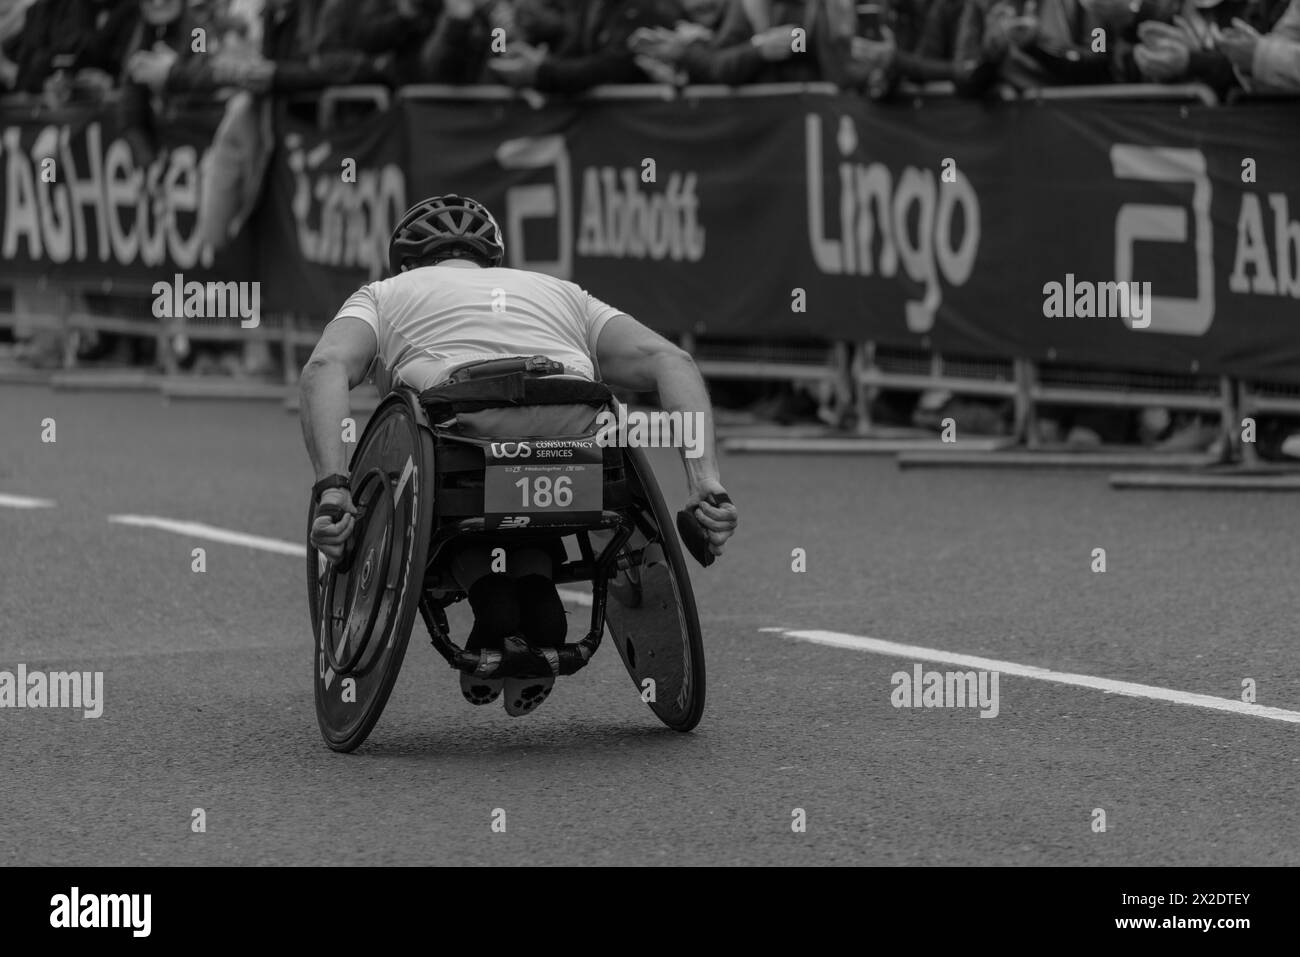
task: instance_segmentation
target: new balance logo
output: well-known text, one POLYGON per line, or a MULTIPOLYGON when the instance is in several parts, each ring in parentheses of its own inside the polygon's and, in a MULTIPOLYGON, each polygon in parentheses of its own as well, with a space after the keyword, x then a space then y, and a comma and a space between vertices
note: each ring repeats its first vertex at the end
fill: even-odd
POLYGON ((529 525, 531 520, 529 516, 507 516, 501 520, 498 527, 502 529, 519 528, 529 525))

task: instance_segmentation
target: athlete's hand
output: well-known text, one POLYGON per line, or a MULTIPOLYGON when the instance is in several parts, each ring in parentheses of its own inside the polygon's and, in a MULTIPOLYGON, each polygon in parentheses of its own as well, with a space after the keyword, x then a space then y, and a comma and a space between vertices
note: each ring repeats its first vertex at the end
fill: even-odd
POLYGON ((358 513, 351 499, 350 491, 346 489, 336 488, 327 490, 321 494, 320 504, 341 506, 346 513, 341 519, 336 522, 327 516, 317 514, 313 521, 310 534, 311 543, 322 554, 332 561, 338 561, 343 555, 346 543, 355 526, 355 517, 358 513))
POLYGON ((691 490, 685 507, 706 531, 711 552, 715 555, 721 555, 726 542, 734 533, 738 524, 738 510, 733 503, 726 502, 716 507, 705 500, 710 495, 727 495, 725 488, 716 480, 702 479, 695 482, 691 490))

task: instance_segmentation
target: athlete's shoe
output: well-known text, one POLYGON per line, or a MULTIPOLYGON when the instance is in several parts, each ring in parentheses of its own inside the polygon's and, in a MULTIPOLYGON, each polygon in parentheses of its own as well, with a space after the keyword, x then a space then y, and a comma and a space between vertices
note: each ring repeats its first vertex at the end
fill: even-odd
POLYGON ((472 705, 485 705, 494 702, 501 695, 505 682, 502 678, 484 678, 462 672, 460 676, 460 683, 462 694, 472 705))
MULTIPOLYGON (((506 712, 512 716, 522 716, 536 710, 550 695, 555 682, 554 674, 538 677, 508 677, 504 679, 505 686, 503 702, 506 712)), ((517 653, 526 653, 528 647, 521 637, 509 636, 504 640, 508 650, 517 653)), ((553 656, 555 652, 548 652, 553 656)))
POLYGON ((541 705, 551 694, 555 681, 553 675, 535 678, 504 678, 505 685, 504 706, 507 713, 512 716, 520 716, 530 713, 541 705))

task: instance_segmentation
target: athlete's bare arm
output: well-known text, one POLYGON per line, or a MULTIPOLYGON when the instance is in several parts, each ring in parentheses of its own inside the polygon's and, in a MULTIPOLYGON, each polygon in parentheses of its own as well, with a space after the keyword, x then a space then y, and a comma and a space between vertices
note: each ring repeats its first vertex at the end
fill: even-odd
POLYGON ((710 546, 714 554, 721 554, 723 545, 736 529, 738 513, 733 504, 715 506, 704 500, 710 493, 724 493, 715 452, 715 440, 711 405, 703 378, 690 355, 660 335, 629 316, 621 314, 610 319, 601 330, 597 342, 597 359, 602 378, 610 384, 638 391, 656 390, 664 410, 698 416, 703 453, 697 458, 683 458, 690 486, 687 509, 699 506, 696 516, 709 534, 710 546))
MULTIPOLYGON (((332 474, 347 474, 347 454, 342 437, 342 422, 350 414, 349 391, 363 381, 376 352, 377 342, 372 328, 360 319, 341 317, 328 325, 302 372, 300 383, 301 423, 305 442, 318 480, 332 474)), ((348 490, 332 489, 321 494, 322 503, 341 505, 348 513, 337 523, 321 516, 313 522, 311 537, 313 544, 329 558, 337 560, 353 527, 355 511, 348 490)))

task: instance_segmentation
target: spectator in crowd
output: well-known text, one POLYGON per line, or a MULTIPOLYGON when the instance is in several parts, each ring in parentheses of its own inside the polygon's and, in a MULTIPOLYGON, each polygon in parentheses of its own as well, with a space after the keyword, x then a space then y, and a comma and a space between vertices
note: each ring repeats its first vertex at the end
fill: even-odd
POLYGON ((442 14, 432 34, 426 41, 420 55, 420 80, 436 83, 498 83, 502 80, 489 66, 491 59, 501 55, 511 56, 519 50, 562 49, 570 35, 576 35, 580 26, 580 8, 560 0, 445 0, 442 14), (499 29, 503 32, 495 39, 493 33, 499 29))
POLYGON ((271 126, 270 103, 265 94, 317 90, 330 85, 373 81, 385 76, 375 54, 355 49, 317 51, 317 7, 314 0, 267 0, 261 12, 243 3, 234 10, 216 0, 199 0, 186 6, 185 0, 139 0, 142 20, 127 65, 128 80, 118 103, 125 134, 139 166, 149 166, 158 150, 156 124, 171 109, 196 96, 206 102, 215 99, 223 104, 224 116, 205 159, 200 184, 199 232, 206 247, 216 252, 236 235, 255 207, 274 141, 271 126), (198 47, 193 32, 201 29, 204 43, 198 47))
POLYGON ((353 50, 379 57, 390 57, 391 75, 397 84, 415 83, 421 79, 420 62, 421 47, 432 32, 443 4, 440 0, 324 0, 316 26, 314 49, 321 53, 353 50))
POLYGON ((95 79, 103 88, 116 87, 120 81, 131 45, 142 21, 140 7, 136 0, 95 0, 96 7, 94 35, 87 45, 79 62, 78 80, 83 81, 87 72, 98 74, 95 79))
MULTIPOLYGON (((472 83, 495 83, 497 78, 488 70, 488 62, 493 55, 501 53, 501 47, 493 51, 493 31, 501 28, 504 50, 508 53, 522 46, 531 49, 533 44, 545 44, 545 40, 527 39, 521 28, 516 35, 516 7, 505 0, 445 0, 442 13, 419 54, 420 77, 424 82, 453 84, 472 83)), ((551 35, 557 40, 562 39, 565 24, 561 24, 559 31, 551 35)))
MULTIPOLYGON (((127 60, 126 77, 119 100, 119 118, 138 167, 151 166, 162 150, 161 132, 171 114, 195 103, 221 103, 223 116, 200 167, 197 233, 207 253, 218 251, 237 234, 255 207, 273 143, 269 105, 260 95, 270 90, 276 66, 254 48, 252 11, 245 9, 232 13, 228 4, 212 0, 139 0, 141 20, 127 60)), ((211 349, 197 361, 211 363, 222 350, 211 349)), ((232 367, 237 365, 236 349, 227 349, 224 358, 232 367)), ((178 353, 187 349, 178 342, 178 353)))
POLYGON ((755 30, 748 13, 739 0, 683 0, 685 18, 671 26, 641 28, 628 39, 637 61, 646 74, 659 82, 740 85, 765 79, 779 79, 777 66, 804 54, 796 51, 792 36, 797 24, 786 23, 755 30))
POLYGON ((391 55, 362 50, 351 44, 346 47, 327 50, 318 49, 318 0, 267 0, 261 24, 263 58, 274 66, 270 74, 269 88, 275 94, 317 90, 330 86, 392 81, 391 55))
POLYGON ((1104 24, 1111 42, 1112 71, 1117 81, 1134 83, 1199 82, 1209 85, 1221 96, 1240 83, 1237 74, 1222 42, 1233 21, 1241 20, 1256 32, 1265 32, 1281 18, 1289 0, 1144 0, 1136 6, 1125 0, 1083 0, 1090 11, 1104 24))
POLYGON ((12 45, 10 55, 16 67, 13 88, 19 92, 40 93, 56 71, 56 65, 64 71, 92 38, 88 15, 92 6, 88 0, 37 0, 26 9, 23 28, 12 45))
POLYGON ((1289 5, 1266 36, 1247 22, 1237 21, 1225 33, 1220 45, 1224 53, 1241 76, 1246 77, 1250 89, 1262 91, 1300 91, 1300 0, 1290 0, 1289 5))
POLYGON ((1186 0, 1180 13, 1174 15, 1172 24, 1149 19, 1138 25, 1139 44, 1134 48, 1134 60, 1142 79, 1148 82, 1177 82, 1202 81, 1223 92, 1235 82, 1230 62, 1216 47, 1221 31, 1247 10, 1246 0, 1186 0))
POLYGON ((23 32, 27 11, 30 0, 0 0, 0 92, 11 90, 16 86, 20 67, 11 54, 11 49, 17 47, 19 39, 23 32))
POLYGON ((756 82, 803 82, 826 80, 848 86, 863 83, 868 69, 853 62, 850 45, 854 34, 856 20, 851 0, 700 0, 684 4, 687 17, 672 28, 642 29, 630 41, 644 68, 660 80, 735 85, 756 82))
POLYGON ((1120 56, 1126 58, 1119 65, 1125 79, 1137 82, 1200 82, 1210 86, 1221 96, 1239 83, 1233 65, 1222 46, 1225 33, 1236 21, 1266 30, 1281 16, 1287 0, 1183 0, 1178 4, 1144 19, 1139 15, 1129 33, 1136 33, 1137 42, 1128 50, 1121 48, 1120 56))
POLYGON ((967 65, 973 61, 998 65, 998 79, 1018 89, 1067 84, 1095 84, 1112 82, 1110 53, 1094 50, 1094 30, 1104 30, 1105 24, 1079 0, 968 0, 959 27, 956 48, 957 64, 967 65))
POLYGON ((562 45, 569 32, 577 28, 571 12, 574 6, 567 0, 513 0, 516 25, 526 43, 536 46, 558 47, 562 45))
MULTIPOLYGON (((898 79, 918 83, 945 81, 955 83, 959 93, 981 93, 989 84, 977 81, 976 72, 981 62, 977 57, 960 62, 957 57, 957 38, 966 0, 888 0, 884 5, 884 22, 877 36, 854 36, 851 47, 852 58, 873 71, 883 71, 886 80, 882 90, 892 89, 898 79)), ((995 71, 986 70, 985 75, 995 75, 995 71)))
POLYGON ((269 84, 269 66, 256 61, 256 53, 238 39, 244 27, 226 17, 216 4, 205 2, 186 4, 185 0, 138 0, 139 15, 126 48, 124 80, 118 106, 119 118, 138 165, 149 166, 158 150, 158 129, 172 110, 194 103, 210 103, 217 90, 230 84, 266 88, 269 84))
POLYGON ((515 87, 531 87, 543 92, 560 93, 577 93, 601 84, 636 83, 646 82, 648 78, 636 61, 636 54, 629 46, 629 39, 639 28, 670 27, 683 16, 679 0, 586 0, 575 6, 575 14, 555 50, 522 42, 510 45, 507 54, 490 57, 488 66, 499 80, 515 87))
POLYGON ((55 105, 71 97, 75 84, 99 93, 106 88, 120 68, 125 45, 135 21, 134 0, 37 0, 26 8, 21 32, 11 39, 5 58, 15 69, 0 72, 12 74, 11 87, 19 92, 44 93, 55 105))
POLYGON ((138 0, 140 18, 127 49, 125 78, 117 112, 138 167, 149 166, 158 150, 157 133, 159 123, 165 120, 165 94, 175 92, 183 71, 176 66, 191 59, 190 29, 184 0, 138 0))

